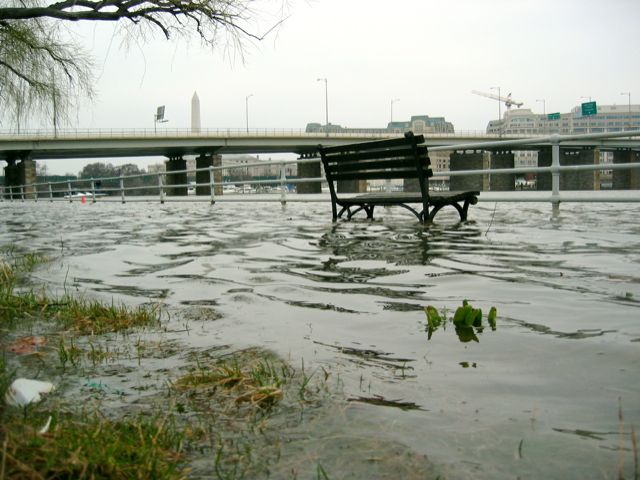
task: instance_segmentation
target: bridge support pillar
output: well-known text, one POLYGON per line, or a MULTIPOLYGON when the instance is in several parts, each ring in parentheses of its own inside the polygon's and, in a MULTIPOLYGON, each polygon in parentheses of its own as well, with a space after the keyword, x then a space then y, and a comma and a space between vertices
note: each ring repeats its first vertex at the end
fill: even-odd
MULTIPOLYGON (((640 189, 640 169, 621 170, 613 170, 612 188, 616 190, 640 189)), ((640 153, 628 150, 614 151, 613 164, 633 163, 640 162, 640 153)))
MULTIPOLYGON (((207 184, 205 185, 196 185, 196 195, 211 195, 210 183, 210 175, 208 170, 196 171, 196 184, 207 184)), ((222 164, 222 159, 221 155, 207 155, 203 154, 196 158, 196 169, 212 167, 220 167, 222 164)), ((223 179, 222 170, 214 170, 214 182, 218 185, 215 185, 214 190, 215 195, 222 195, 223 193, 221 184, 223 179)))
MULTIPOLYGON (((7 159, 7 165, 4 169, 4 183, 6 187, 17 187, 21 185, 25 185, 23 192, 26 198, 34 198, 36 194, 34 183, 36 183, 36 162, 31 159, 29 154, 25 154, 22 158, 11 158, 7 159)), ((13 199, 21 198, 20 192, 17 188, 13 189, 13 199)), ((6 196, 11 196, 10 188, 5 188, 6 196)))
MULTIPOLYGON (((561 172, 560 177, 560 190, 600 190, 600 175, 598 171, 586 171, 561 172)), ((580 150, 564 149, 560 148, 560 165, 562 166, 598 164, 600 153, 598 149, 586 149, 580 150)), ((552 173, 538 173, 536 181, 537 190, 542 191, 548 191, 552 190, 552 173)), ((552 163, 552 157, 551 148, 544 148, 539 151, 538 156, 538 167, 549 167, 552 163)))
MULTIPOLYGON (((454 152, 450 154, 450 171, 471 170, 481 170, 485 165, 485 157, 483 152, 454 152)), ((459 176, 450 176, 450 190, 480 191, 484 190, 485 180, 484 175, 463 175, 459 176)))
POLYGON ((367 180, 346 180, 342 181, 336 181, 337 193, 363 193, 367 192, 367 188, 368 184, 367 180))
MULTIPOLYGON (((313 154, 305 154, 301 155, 300 159, 313 158, 317 158, 317 162, 314 162, 298 164, 297 169, 297 176, 299 179, 310 178, 318 178, 322 176, 321 169, 321 164, 320 160, 315 153, 313 154)), ((298 194, 312 194, 321 193, 321 182, 309 182, 307 183, 297 183, 296 190, 298 194)))
MULTIPOLYGON (((552 174, 548 172, 536 172, 536 190, 541 191, 552 191, 552 174)), ((538 167, 550 167, 552 164, 552 151, 551 147, 543 147, 538 152, 538 167)))
POLYGON ((19 171, 16 160, 15 158, 7 158, 7 165, 4 169, 4 178, 5 194, 5 198, 20 199, 20 194, 16 195, 16 191, 12 191, 10 187, 14 187, 20 185, 21 183, 19 180, 19 171))
MULTIPOLYGON (((560 181, 560 190, 599 190, 599 171, 577 171, 575 172, 565 172, 561 174, 560 181)), ((561 165, 589 165, 599 163, 599 150, 595 149, 586 149, 584 150, 575 151, 567 150, 561 157, 561 165)))
MULTIPOLYGON (((490 183, 490 191, 515 191, 515 183, 516 175, 513 173, 508 173, 504 174, 491 174, 489 183, 490 183)), ((515 162, 515 156, 513 152, 509 151, 495 151, 491 153, 491 169, 499 169, 514 168, 515 162)))
POLYGON ((166 174, 167 194, 170 196, 188 196, 188 182, 186 170, 187 166, 186 160, 179 156, 175 157, 171 157, 166 163, 166 174))
MULTIPOLYGON (((406 192, 420 192, 419 180, 416 178, 412 178, 414 179, 403 179, 403 191, 406 192)), ((428 180, 426 180, 426 181, 428 185, 428 180)))

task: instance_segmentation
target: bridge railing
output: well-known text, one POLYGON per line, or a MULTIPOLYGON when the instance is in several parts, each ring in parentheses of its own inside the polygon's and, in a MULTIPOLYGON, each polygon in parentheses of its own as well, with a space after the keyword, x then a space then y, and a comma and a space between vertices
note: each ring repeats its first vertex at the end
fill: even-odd
POLYGON ((245 194, 261 193, 264 200, 286 201, 287 194, 292 192, 297 184, 308 183, 326 183, 324 177, 300 178, 287 174, 287 166, 319 162, 318 158, 260 162, 159 172, 141 173, 111 177, 71 179, 58 181, 45 181, 15 186, 0 186, 0 201, 28 200, 39 201, 108 201, 119 200, 123 202, 141 200, 149 201, 154 198, 160 201, 209 200, 213 203, 223 195, 233 195, 233 200, 256 200, 245 194), (208 182, 183 181, 201 172, 208 173, 208 182), (263 174, 257 177, 251 174, 252 169, 271 170, 267 175, 263 174), (203 187, 210 192, 206 195, 196 195, 196 191, 203 187), (216 177, 222 177, 223 181, 216 181, 216 177), (228 172, 226 182, 223 173, 228 172))
MULTIPOLYGON (((293 194, 299 184, 312 183, 327 186, 324 177, 300 178, 287 173, 287 166, 318 162, 320 159, 305 159, 263 162, 229 166, 188 169, 169 172, 146 173, 113 177, 76 179, 51 182, 40 182, 16 186, 0 186, 0 201, 80 201, 84 202, 111 201, 157 201, 161 203, 175 201, 252 201, 320 201, 330 199, 325 191, 319 195, 293 194), (198 172, 207 172, 209 180, 205 182, 189 181, 179 183, 171 179, 194 175, 198 172), (251 176, 251 169, 270 167, 278 167, 271 175, 251 176), (216 172, 227 171, 226 180, 216 181, 216 172), (204 195, 195 193, 203 187, 209 192, 204 195)), ((480 197, 480 201, 535 201, 555 203, 573 201, 586 202, 623 201, 640 202, 640 190, 561 191, 555 183, 551 191, 538 191, 528 190, 509 192, 498 192, 484 191, 480 197)), ((447 171, 434 172, 432 180, 433 188, 438 188, 437 183, 449 177, 466 176, 541 173, 550 173, 554 176, 581 171, 614 170, 640 170, 640 162, 633 163, 553 166, 447 171)), ((369 188, 382 190, 390 187, 381 184, 369 188)))
MULTIPOLYGON (((360 137, 381 138, 396 135, 403 132, 381 131, 377 129, 352 129, 348 131, 327 132, 321 131, 314 131, 310 132, 303 129, 248 129, 234 128, 214 128, 194 130, 190 128, 157 129, 149 128, 136 129, 40 129, 0 130, 0 140, 18 139, 22 140, 71 139, 129 138, 185 138, 200 137, 219 138, 236 137, 240 138, 263 137, 319 137, 323 138, 330 137, 343 138, 360 137)), ((454 133, 437 133, 437 137, 450 138, 463 137, 500 138, 495 134, 488 134, 484 131, 468 130, 461 130, 454 133)))

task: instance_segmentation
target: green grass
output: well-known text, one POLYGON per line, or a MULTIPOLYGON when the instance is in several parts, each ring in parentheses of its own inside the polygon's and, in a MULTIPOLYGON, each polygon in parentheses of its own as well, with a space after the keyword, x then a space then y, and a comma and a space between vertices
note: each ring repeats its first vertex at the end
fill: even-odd
MULTIPOLYGON (((90 415, 61 413, 65 409, 60 407, 51 411, 41 404, 31 405, 22 409, 7 406, 2 399, 16 373, 8 371, 5 354, 0 356, 0 479, 54 478, 175 479, 185 478, 185 471, 182 466, 182 444, 184 436, 167 417, 142 417, 108 420, 99 414, 90 415), (47 433, 38 432, 49 416, 55 419, 47 433)), ((91 342, 91 352, 86 352, 80 347, 76 337, 80 335, 99 335, 161 324, 158 307, 141 306, 133 308, 64 295, 60 298, 51 298, 43 292, 36 293, 28 285, 28 275, 36 266, 48 260, 41 255, 17 252, 15 248, 0 248, 0 329, 17 334, 31 332, 35 325, 47 325, 46 329, 59 337, 57 356, 64 373, 68 364, 77 367, 85 356, 95 363, 105 360, 109 353, 95 348, 91 342)))
POLYGON ((173 389, 179 392, 188 392, 193 399, 201 392, 222 389, 226 398, 231 398, 236 405, 246 403, 260 409, 268 409, 280 401, 284 396, 283 387, 289 383, 295 372, 285 363, 265 357, 263 353, 259 354, 250 350, 241 353, 230 359, 223 359, 208 367, 199 364, 193 371, 177 379, 173 384, 173 389))
MULTIPOLYGON (((141 416, 135 419, 108 421, 97 414, 83 418, 58 418, 47 433, 38 433, 39 426, 25 424, 21 416, 4 420, 0 430, 0 437, 2 441, 3 479, 57 478, 164 479, 185 479, 187 471, 183 467, 182 445, 184 437, 167 418, 145 418, 141 416)), ((33 416, 44 423, 43 416, 33 416)))
POLYGON ((157 306, 152 307, 144 305, 132 308, 124 305, 107 304, 94 300, 80 299, 66 296, 47 307, 47 312, 52 320, 65 329, 84 335, 97 335, 118 332, 135 328, 154 326, 160 326, 159 310, 157 306))
POLYGON ((139 306, 134 308, 64 295, 60 298, 51 298, 43 292, 37 293, 23 285, 27 274, 33 270, 37 265, 46 261, 45 257, 35 254, 25 254, 16 257, 11 249, 8 258, 4 248, 4 258, 0 257, 0 328, 11 328, 26 321, 40 320, 53 321, 63 328, 84 335, 97 335, 150 326, 158 326, 160 322, 160 315, 158 306, 139 306))

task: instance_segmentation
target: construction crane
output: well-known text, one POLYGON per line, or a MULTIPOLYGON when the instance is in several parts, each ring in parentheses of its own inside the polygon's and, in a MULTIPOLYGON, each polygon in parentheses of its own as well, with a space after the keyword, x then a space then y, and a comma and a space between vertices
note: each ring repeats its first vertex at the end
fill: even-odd
POLYGON ((503 102, 508 110, 514 105, 519 108, 523 105, 523 102, 519 102, 512 99, 510 93, 505 97, 497 95, 491 93, 487 93, 474 90, 473 89, 471 93, 482 96, 503 102))

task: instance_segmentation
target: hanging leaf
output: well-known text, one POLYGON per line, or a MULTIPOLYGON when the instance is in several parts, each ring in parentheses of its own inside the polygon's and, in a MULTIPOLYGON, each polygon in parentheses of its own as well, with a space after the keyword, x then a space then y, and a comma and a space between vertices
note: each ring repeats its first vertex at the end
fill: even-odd
POLYGON ((430 305, 425 308, 425 312, 427 316, 428 328, 428 339, 431 339, 433 332, 439 328, 442 323, 442 319, 438 312, 436 308, 430 305))
POLYGON ((435 329, 439 327, 442 323, 442 319, 436 308, 430 305, 425 308, 425 313, 426 313, 429 326, 435 329))
POLYGON ((491 307, 490 311, 489 311, 487 320, 492 330, 495 331, 496 329, 496 323, 497 311, 496 307, 491 307))

